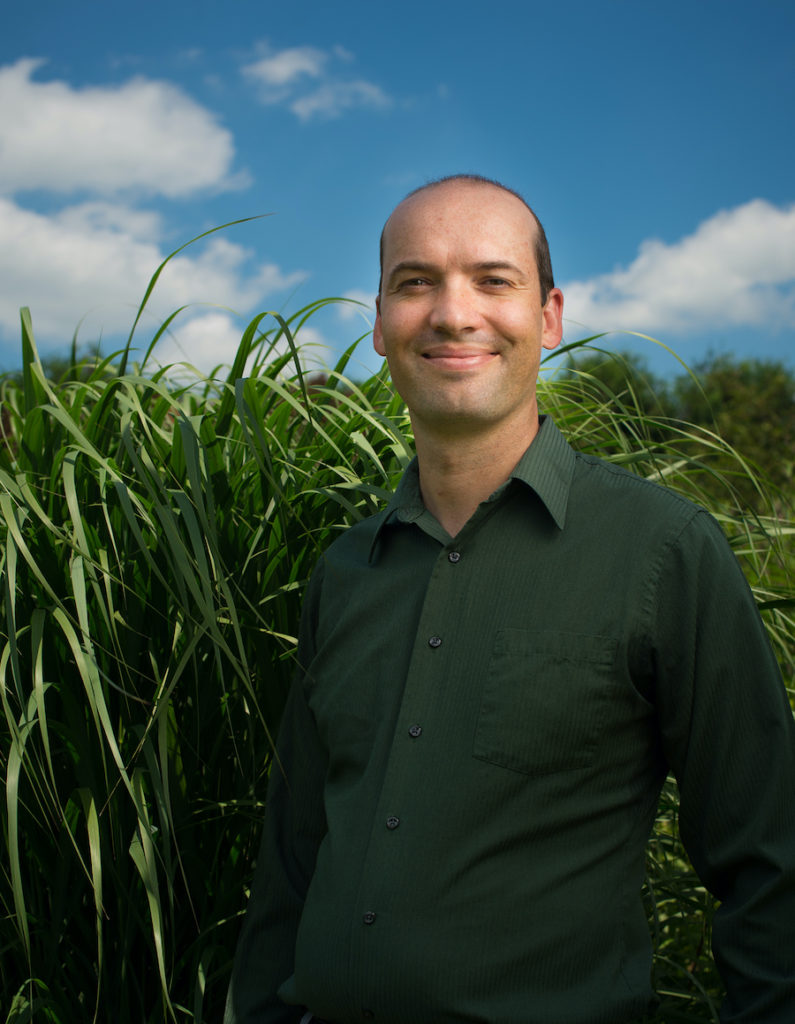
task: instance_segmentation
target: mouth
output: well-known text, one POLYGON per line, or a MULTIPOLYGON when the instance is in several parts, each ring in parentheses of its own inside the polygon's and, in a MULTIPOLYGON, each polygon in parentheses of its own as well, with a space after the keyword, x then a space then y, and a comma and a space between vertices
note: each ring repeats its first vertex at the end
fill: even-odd
POLYGON ((441 348, 422 353, 422 358, 441 369, 447 369, 455 371, 462 371, 479 368, 486 365, 498 357, 498 353, 484 349, 472 350, 464 350, 441 348))

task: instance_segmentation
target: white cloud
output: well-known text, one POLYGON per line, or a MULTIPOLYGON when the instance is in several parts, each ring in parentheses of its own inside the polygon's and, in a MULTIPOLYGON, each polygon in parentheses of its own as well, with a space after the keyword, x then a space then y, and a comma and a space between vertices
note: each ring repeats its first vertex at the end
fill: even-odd
POLYGON ((313 47, 306 46, 286 49, 260 59, 244 67, 243 72, 245 76, 268 87, 284 87, 292 84, 302 76, 319 77, 328 58, 328 54, 313 47))
POLYGON ((595 329, 624 329, 653 334, 661 332, 684 333, 707 328, 714 329, 761 326, 774 329, 795 326, 795 205, 780 208, 758 198, 734 209, 721 211, 699 225, 695 232, 670 245, 654 239, 643 242, 634 261, 627 267, 583 281, 574 281, 564 285, 566 318, 595 329))
POLYGON ((11 195, 23 190, 41 188, 64 194, 86 189, 107 197, 125 189, 170 197, 190 195, 198 190, 237 187, 246 179, 231 176, 234 148, 232 134, 219 125, 214 115, 170 83, 137 77, 120 85, 76 89, 64 81, 37 82, 31 76, 46 62, 28 58, 0 68, 0 152, 2 159, 0 194, 11 195))
MULTIPOLYGON (((142 210, 106 201, 91 201, 64 208, 54 219, 64 231, 76 235, 108 238, 120 234, 133 240, 146 241, 158 238, 161 232, 161 223, 159 215, 151 211, 142 210)), ((15 210, 21 215, 24 211, 10 202, 1 201, 4 212, 13 218, 15 210)), ((20 227, 24 226, 24 222, 20 219, 20 227)))
POLYGON ((347 110, 359 107, 383 109, 391 105, 391 100, 379 85, 364 80, 340 78, 328 66, 353 63, 353 55, 338 45, 327 52, 310 46, 291 48, 274 52, 264 43, 266 55, 242 68, 243 75, 257 85, 261 102, 268 104, 284 104, 301 120, 305 121, 314 117, 335 118, 347 110))
POLYGON ((347 82, 329 82, 312 92, 293 101, 289 108, 302 120, 307 120, 316 115, 332 118, 340 116, 344 111, 353 107, 367 107, 375 109, 383 109, 390 105, 390 100, 379 86, 362 80, 347 82))
POLYGON ((338 317, 344 321, 351 321, 358 318, 362 319, 371 327, 375 316, 375 301, 373 293, 360 289, 350 289, 344 293, 343 298, 353 300, 349 303, 340 303, 337 307, 338 317))
MULTIPOLYGON (((128 331, 151 276, 169 250, 162 245, 162 232, 159 216, 120 205, 94 202, 70 207, 50 217, 24 209, 0 197, 0 332, 13 338, 19 335, 19 305, 29 305, 36 335, 46 342, 67 342, 81 319, 88 314, 81 336, 87 340, 128 331)), ((143 336, 179 306, 204 302, 222 303, 243 313, 267 309, 273 295, 287 291, 306 279, 303 271, 286 273, 274 264, 251 265, 251 251, 219 234, 179 254, 169 262, 156 285, 141 332, 143 336)))

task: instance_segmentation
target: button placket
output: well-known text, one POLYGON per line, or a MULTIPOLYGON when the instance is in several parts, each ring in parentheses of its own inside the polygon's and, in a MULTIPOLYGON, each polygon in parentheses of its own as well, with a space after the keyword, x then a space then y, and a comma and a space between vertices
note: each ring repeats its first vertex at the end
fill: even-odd
MULTIPOLYGON (((439 713, 440 693, 450 672, 449 660, 455 649, 457 618, 453 607, 459 603, 461 576, 453 577, 453 571, 463 572, 461 552, 443 550, 437 552, 435 565, 412 637, 406 683, 395 724, 397 728, 390 736, 392 747, 379 800, 381 812, 373 823, 373 838, 362 875, 360 891, 368 894, 365 902, 359 904, 354 949, 367 956, 374 955, 369 946, 388 940, 391 924, 381 912, 384 888, 404 855, 405 842, 411 842, 417 823, 411 815, 405 820, 395 812, 410 809, 414 787, 433 753, 436 717, 439 713), (428 680, 438 679, 439 689, 427 685, 428 680)), ((369 992, 364 988, 359 994, 361 1019, 377 1019, 378 1013, 368 1018, 363 1017, 369 992)))

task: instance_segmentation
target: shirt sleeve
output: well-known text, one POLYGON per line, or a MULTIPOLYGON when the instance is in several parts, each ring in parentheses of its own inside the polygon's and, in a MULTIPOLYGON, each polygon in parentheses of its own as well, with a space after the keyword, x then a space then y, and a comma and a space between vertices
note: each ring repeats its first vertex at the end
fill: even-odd
POLYGON ((705 513, 698 513, 661 559, 658 568, 658 599, 650 612, 654 619, 657 696, 662 743, 680 790, 680 835, 702 883, 721 901, 713 926, 713 952, 727 991, 720 1017, 725 1024, 791 1024, 795 1019, 795 727, 786 691, 761 618, 740 567, 717 523, 705 513))
POLYGON ((304 1012, 301 1008, 286 1005, 277 995, 278 988, 292 975, 297 930, 321 839, 327 833, 322 791, 328 761, 305 697, 303 667, 311 660, 314 644, 315 597, 320 590, 321 566, 315 571, 304 602, 298 648, 298 667, 282 718, 274 760, 270 771, 263 832, 252 890, 234 960, 223 1024, 295 1024, 304 1012))

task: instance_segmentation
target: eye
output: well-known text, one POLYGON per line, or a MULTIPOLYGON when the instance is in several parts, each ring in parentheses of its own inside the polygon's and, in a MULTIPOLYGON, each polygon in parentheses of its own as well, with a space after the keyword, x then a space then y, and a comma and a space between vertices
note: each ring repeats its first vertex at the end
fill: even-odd
POLYGON ((398 290, 403 290, 420 288, 430 283, 426 278, 420 277, 411 277, 400 281, 397 286, 398 290))
POLYGON ((482 284, 488 287, 494 287, 498 288, 503 287, 508 287, 511 283, 505 279, 499 277, 491 276, 483 279, 482 284))

